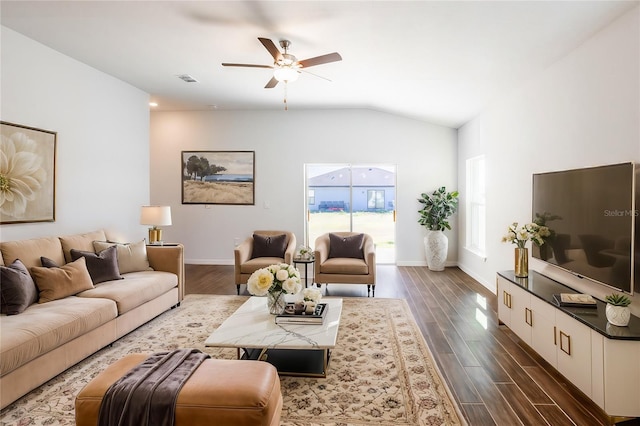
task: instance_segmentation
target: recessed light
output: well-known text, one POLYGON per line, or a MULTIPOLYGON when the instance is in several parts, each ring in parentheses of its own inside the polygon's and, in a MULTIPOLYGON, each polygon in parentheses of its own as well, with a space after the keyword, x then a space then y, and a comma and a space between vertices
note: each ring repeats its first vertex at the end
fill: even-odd
POLYGON ((188 83, 196 83, 199 81, 195 79, 195 78, 188 74, 179 74, 181 75, 177 75, 177 77, 184 81, 188 83))
POLYGON ((158 105, 158 103, 156 102, 149 102, 149 106, 153 107, 157 107, 158 105))

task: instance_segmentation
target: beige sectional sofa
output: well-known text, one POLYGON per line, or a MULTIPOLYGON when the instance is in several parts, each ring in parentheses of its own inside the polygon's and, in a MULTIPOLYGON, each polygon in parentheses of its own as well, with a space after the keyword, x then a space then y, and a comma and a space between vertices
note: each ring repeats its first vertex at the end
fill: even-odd
MULTIPOLYGON (((36 274, 34 282, 41 297, 39 301, 28 306, 23 312, 13 315, 0 314, 0 407, 4 407, 90 355, 167 310, 179 304, 184 295, 184 270, 183 249, 182 245, 160 246, 146 246, 143 242, 117 245, 117 258, 120 269, 127 265, 120 279, 91 284, 89 288, 75 294, 43 302, 44 278, 36 274), (38 277, 43 285, 38 286, 38 277)), ((57 271, 64 276, 72 262, 71 249, 97 253, 94 247, 110 246, 106 233, 101 230, 89 233, 60 237, 49 237, 0 243, 0 265, 9 267, 18 258, 31 273, 48 274, 55 272, 43 269, 41 255, 61 267, 57 271)), ((81 266, 89 261, 83 258, 76 263, 81 266)))

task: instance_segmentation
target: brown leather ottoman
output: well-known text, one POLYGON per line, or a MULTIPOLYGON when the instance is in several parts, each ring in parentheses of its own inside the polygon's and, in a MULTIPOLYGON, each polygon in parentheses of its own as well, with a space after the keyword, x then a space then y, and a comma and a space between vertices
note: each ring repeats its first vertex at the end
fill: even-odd
MULTIPOLYGON (((175 426, 219 425, 240 426, 272 426, 279 425, 282 406, 282 398, 278 373, 272 365, 265 362, 255 361, 207 359, 198 368, 183 386, 177 398, 175 426)), ((104 394, 109 387, 129 370, 147 358, 147 354, 130 354, 108 367, 82 389, 75 399, 76 426, 96 426, 98 422, 99 408, 104 394)))

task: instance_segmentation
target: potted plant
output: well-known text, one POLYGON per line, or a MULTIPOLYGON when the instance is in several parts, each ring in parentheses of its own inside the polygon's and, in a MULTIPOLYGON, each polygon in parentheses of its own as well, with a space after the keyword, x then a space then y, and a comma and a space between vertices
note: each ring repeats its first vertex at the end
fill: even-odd
POLYGON ((606 308, 606 316, 609 323, 618 326, 627 326, 630 319, 630 310, 629 306, 632 301, 626 296, 621 294, 613 293, 605 297, 607 303, 606 308))
POLYGON ((418 200, 423 206, 418 212, 420 216, 418 223, 424 226, 428 232, 424 239, 427 264, 430 270, 436 271, 440 271, 444 270, 448 248, 448 240, 442 231, 452 229, 447 219, 456 212, 458 207, 458 197, 459 193, 457 191, 447 192, 444 186, 436 190, 430 195, 423 192, 418 200))

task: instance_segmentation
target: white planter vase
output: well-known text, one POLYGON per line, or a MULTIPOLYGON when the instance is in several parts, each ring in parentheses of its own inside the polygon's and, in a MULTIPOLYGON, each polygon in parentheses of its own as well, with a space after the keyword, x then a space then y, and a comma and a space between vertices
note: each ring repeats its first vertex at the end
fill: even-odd
POLYGON ((614 325, 619 326, 627 326, 629 322, 630 318, 630 308, 627 306, 618 306, 607 304, 606 307, 606 315, 608 322, 614 325))
POLYGON ((427 264, 430 270, 435 271, 444 271, 447 257, 448 247, 448 237, 441 231, 428 231, 428 232, 424 239, 425 252, 426 256, 427 264))

